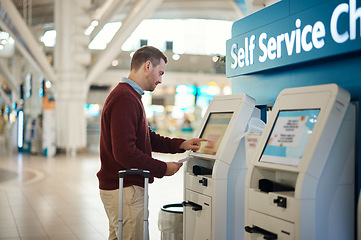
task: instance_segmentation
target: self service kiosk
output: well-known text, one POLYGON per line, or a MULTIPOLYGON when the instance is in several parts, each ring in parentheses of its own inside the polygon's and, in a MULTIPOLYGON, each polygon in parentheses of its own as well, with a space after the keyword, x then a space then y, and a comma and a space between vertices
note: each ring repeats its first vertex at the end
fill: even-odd
POLYGON ((279 94, 274 105, 270 118, 261 137, 254 156, 247 172, 246 180, 245 239, 277 239, 318 240, 322 239, 333 240, 352 240, 355 236, 355 122, 355 106, 350 103, 350 96, 348 92, 334 84, 286 89, 279 94))
POLYGON ((186 163, 184 178, 184 195, 183 234, 185 240, 206 240, 235 239, 226 235, 235 233, 234 227, 240 228, 239 226, 244 224, 243 220, 244 210, 244 181, 246 173, 246 165, 244 145, 244 138, 242 138, 251 117, 260 117, 260 113, 259 109, 255 108, 255 100, 244 94, 236 94, 238 95, 221 96, 217 96, 213 98, 202 121, 201 126, 196 133, 196 137, 207 139, 207 142, 203 142, 199 150, 190 154, 189 159, 186 163), (242 208, 236 217, 234 213, 235 209, 234 205, 235 199, 241 199, 237 204, 242 208))

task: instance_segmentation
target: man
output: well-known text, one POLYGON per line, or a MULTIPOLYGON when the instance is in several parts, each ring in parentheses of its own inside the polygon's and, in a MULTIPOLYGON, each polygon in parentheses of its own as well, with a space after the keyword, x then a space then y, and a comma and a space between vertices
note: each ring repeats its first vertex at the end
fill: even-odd
MULTIPOLYGON (((106 101, 102 112, 101 125, 100 150, 101 168, 97 175, 99 182, 100 193, 109 221, 109 240, 117 239, 118 221, 119 187, 118 170, 136 168, 150 171, 150 183, 154 182, 154 177, 160 178, 173 175, 179 170, 182 164, 174 162, 164 162, 151 157, 151 152, 178 153, 188 150, 197 151, 200 146, 200 142, 205 140, 196 138, 187 140, 176 138, 169 138, 161 136, 152 131, 148 125, 141 98, 145 91, 152 91, 161 83, 167 61, 166 56, 155 47, 145 46, 136 51, 132 57, 130 74, 112 90, 106 101)), ((137 175, 128 175, 124 177, 123 204, 123 239, 142 239, 143 234, 144 188, 144 178, 137 175)))

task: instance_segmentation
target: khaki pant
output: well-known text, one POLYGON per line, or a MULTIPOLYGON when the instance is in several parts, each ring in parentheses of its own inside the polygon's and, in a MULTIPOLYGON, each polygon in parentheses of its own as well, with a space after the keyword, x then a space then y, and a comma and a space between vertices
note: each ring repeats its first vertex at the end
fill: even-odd
MULTIPOLYGON (((132 186, 124 188, 123 193, 123 240, 139 240, 143 239, 143 224, 144 202, 144 188, 137 186, 132 186)), ((109 220, 109 235, 108 240, 116 240, 118 232, 118 225, 119 203, 119 189, 115 190, 100 190, 100 196, 102 201, 104 205, 105 210, 109 220)))

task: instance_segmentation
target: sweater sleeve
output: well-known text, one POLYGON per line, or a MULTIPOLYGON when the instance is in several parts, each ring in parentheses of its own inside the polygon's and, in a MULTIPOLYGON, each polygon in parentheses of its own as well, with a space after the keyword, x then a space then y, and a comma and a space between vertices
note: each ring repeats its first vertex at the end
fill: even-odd
POLYGON ((152 147, 152 151, 156 152, 165 153, 181 153, 185 151, 179 148, 180 144, 186 140, 179 138, 171 138, 162 136, 152 131, 150 127, 148 127, 149 129, 151 140, 152 147))
POLYGON ((160 178, 164 176, 167 168, 165 163, 151 157, 151 148, 150 139, 147 122, 143 118, 144 111, 133 95, 129 97, 125 97, 115 105, 111 115, 110 126, 112 135, 111 140, 113 155, 118 163, 125 169, 136 168, 150 171, 152 176, 160 178))

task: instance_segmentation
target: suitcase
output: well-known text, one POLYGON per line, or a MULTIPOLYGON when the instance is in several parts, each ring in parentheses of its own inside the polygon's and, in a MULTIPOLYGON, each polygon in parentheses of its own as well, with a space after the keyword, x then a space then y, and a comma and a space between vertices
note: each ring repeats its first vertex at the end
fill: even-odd
POLYGON ((136 174, 144 176, 145 180, 144 185, 144 192, 145 190, 144 199, 144 208, 143 229, 143 238, 144 240, 148 240, 148 188, 150 172, 146 170, 132 169, 128 170, 125 170, 119 171, 119 207, 118 228, 118 239, 121 240, 123 239, 123 190, 123 186, 124 176, 130 174, 136 174))

